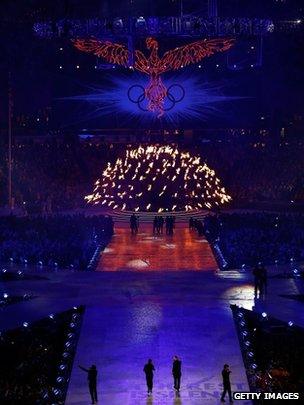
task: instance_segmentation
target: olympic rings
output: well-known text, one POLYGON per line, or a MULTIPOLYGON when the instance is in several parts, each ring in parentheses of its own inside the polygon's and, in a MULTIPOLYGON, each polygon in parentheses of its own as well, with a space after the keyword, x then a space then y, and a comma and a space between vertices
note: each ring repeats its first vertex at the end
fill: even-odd
MULTIPOLYGON (((185 95, 185 90, 181 85, 177 84, 173 84, 168 87, 168 88, 166 92, 166 96, 169 101, 171 104, 163 109, 163 111, 168 111, 173 109, 177 103, 181 102, 184 99, 185 95), (172 92, 172 89, 175 89, 179 89, 180 93, 180 97, 176 97, 172 92)), ((137 104, 138 108, 143 111, 149 111, 149 109, 145 108, 142 103, 145 101, 146 97, 145 89, 142 85, 136 84, 129 87, 127 94, 128 98, 132 103, 137 104), (136 94, 134 94, 134 91, 136 88, 141 90, 140 94, 139 94, 136 99, 136 94)), ((138 93, 138 91, 135 91, 135 93, 138 93)))

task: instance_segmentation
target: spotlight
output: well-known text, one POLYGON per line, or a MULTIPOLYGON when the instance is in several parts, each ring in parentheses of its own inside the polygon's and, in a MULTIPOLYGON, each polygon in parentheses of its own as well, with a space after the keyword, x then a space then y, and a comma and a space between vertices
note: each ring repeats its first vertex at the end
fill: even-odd
POLYGON ((117 30, 122 30, 123 28, 123 20, 120 18, 116 18, 115 20, 114 18, 113 24, 113 28, 115 28, 117 30))
POLYGON ((257 369, 257 366, 254 362, 251 366, 253 370, 254 368, 254 370, 257 369))
POLYGON ((78 65, 76 65, 76 68, 79 69, 81 67, 78 65))
POLYGON ((2 273, 6 273, 8 271, 6 269, 2 269, 2 273))
POLYGON ((28 322, 23 322, 23 324, 22 324, 24 328, 27 328, 29 326, 28 322))
POLYGON ((292 327, 294 323, 291 321, 289 321, 288 324, 289 327, 292 327))
POLYGON ((217 69, 219 66, 219 64, 216 64, 217 69))
POLYGON ((56 397, 57 395, 57 397, 61 395, 61 391, 59 389, 55 388, 54 387, 53 391, 55 395, 56 397))
POLYGON ((61 371, 64 371, 66 369, 66 365, 62 364, 59 366, 59 367, 61 371))
POLYGON ((267 313, 266 312, 262 312, 262 314, 261 314, 263 318, 267 318, 267 313))
POLYGON ((245 340, 245 344, 248 348, 250 346, 250 342, 247 340, 246 342, 245 340))
POLYGON ((56 382, 60 384, 64 382, 64 378, 60 376, 58 378, 57 376, 56 382))
POLYGON ((54 314, 50 314, 49 317, 49 318, 53 320, 54 318, 54 314))
POLYGON ((6 293, 4 293, 3 296, 3 298, 7 299, 9 295, 6 293))
POLYGON ((143 29, 147 28, 146 27, 146 22, 144 17, 142 16, 141 16, 137 18, 136 25, 135 23, 136 28, 143 29))
POLYGON ((198 64, 198 68, 201 68, 203 66, 199 65, 198 64))
POLYGON ((60 64, 59 69, 63 69, 63 66, 61 65, 60 64))
MULTIPOLYGON (((23 272, 19 270, 17 273, 20 277, 21 276, 23 275, 23 272)), ((27 262, 27 261, 26 260, 26 262, 27 262)))
POLYGON ((248 355, 251 359, 254 355, 253 352, 250 351, 249 353, 248 351, 248 355))

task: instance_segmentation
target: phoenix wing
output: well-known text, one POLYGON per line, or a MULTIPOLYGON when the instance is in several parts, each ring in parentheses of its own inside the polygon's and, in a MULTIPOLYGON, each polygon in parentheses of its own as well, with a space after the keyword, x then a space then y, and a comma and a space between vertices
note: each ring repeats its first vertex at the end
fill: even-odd
POLYGON ((150 67, 149 62, 145 55, 139 50, 135 50, 135 61, 134 66, 135 68, 143 73, 150 74, 150 67))
POLYGON ((130 58, 130 53, 128 49, 124 45, 115 43, 108 41, 98 40, 93 38, 91 39, 76 39, 72 41, 75 47, 80 50, 86 52, 91 53, 106 60, 107 62, 124 66, 128 66, 129 56, 130 58))
POLYGON ((164 72, 170 70, 176 70, 187 65, 198 62, 204 58, 212 55, 217 52, 222 52, 227 50, 232 47, 234 43, 234 39, 229 39, 219 38, 217 39, 206 40, 201 40, 176 48, 165 53, 161 60, 161 64, 164 72))

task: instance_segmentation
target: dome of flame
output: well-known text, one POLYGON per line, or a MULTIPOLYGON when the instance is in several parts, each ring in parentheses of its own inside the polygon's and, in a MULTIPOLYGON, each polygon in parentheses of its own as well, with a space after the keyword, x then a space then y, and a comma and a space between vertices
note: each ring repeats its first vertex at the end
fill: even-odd
POLYGON ((201 157, 192 155, 188 152, 180 151, 178 147, 173 145, 148 145, 135 148, 127 148, 124 155, 120 157, 113 163, 108 163, 101 176, 95 183, 93 193, 85 197, 87 202, 95 205, 99 204, 105 207, 109 207, 114 209, 157 212, 170 211, 186 211, 215 208, 230 201, 231 197, 226 192, 214 170, 208 167, 206 163, 201 162, 201 157))

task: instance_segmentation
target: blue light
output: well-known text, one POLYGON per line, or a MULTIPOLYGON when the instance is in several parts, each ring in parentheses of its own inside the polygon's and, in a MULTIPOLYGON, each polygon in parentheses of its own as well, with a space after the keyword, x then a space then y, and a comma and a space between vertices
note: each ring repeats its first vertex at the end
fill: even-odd
MULTIPOLYGON (((112 114, 117 117, 118 112, 120 115, 121 125, 127 125, 131 123, 144 124, 152 124, 159 121, 155 114, 148 111, 141 110, 136 103, 132 103, 128 98, 128 92, 131 87, 135 85, 145 88, 148 82, 148 78, 143 75, 136 72, 131 73, 127 72, 121 72, 117 75, 109 72, 107 76, 108 85, 101 87, 97 85, 84 85, 83 87, 89 89, 89 93, 61 98, 57 101, 84 103, 87 105, 81 118, 78 117, 73 123, 86 121, 96 119, 103 116, 112 114)), ((224 96, 224 90, 227 86, 227 83, 223 84, 218 82, 214 83, 203 81, 201 75, 195 75, 191 69, 186 71, 177 73, 164 77, 164 83, 167 88, 174 85, 182 85, 185 91, 185 95, 183 99, 174 106, 170 111, 166 111, 161 119, 165 123, 174 123, 182 118, 188 120, 198 119, 207 121, 212 116, 222 116, 228 113, 221 104, 242 99, 245 97, 233 96, 224 96)), ((177 99, 180 98, 179 89, 177 86, 171 89, 177 99)), ((164 108, 166 109, 172 105, 168 99, 165 99, 164 108)), ((144 100, 142 104, 145 110, 147 107, 147 100, 144 100)))

